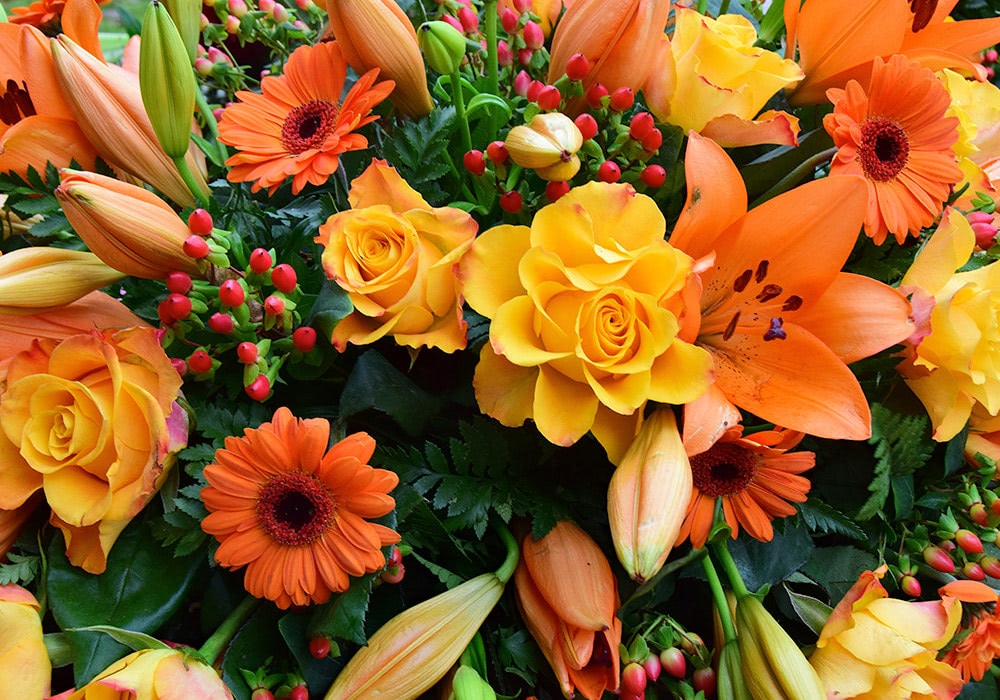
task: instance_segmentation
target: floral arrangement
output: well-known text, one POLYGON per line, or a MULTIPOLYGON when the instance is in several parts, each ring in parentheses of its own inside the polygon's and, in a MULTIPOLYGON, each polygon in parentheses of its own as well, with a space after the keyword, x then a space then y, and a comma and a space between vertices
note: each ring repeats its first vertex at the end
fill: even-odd
POLYGON ((455 699, 528 698, 995 698, 1000 638, 997 462, 1000 458, 1000 138, 1000 90, 994 80, 1000 15, 976 0, 700 0, 301 0, 35 1, 0 13, 0 697, 19 698, 455 699))

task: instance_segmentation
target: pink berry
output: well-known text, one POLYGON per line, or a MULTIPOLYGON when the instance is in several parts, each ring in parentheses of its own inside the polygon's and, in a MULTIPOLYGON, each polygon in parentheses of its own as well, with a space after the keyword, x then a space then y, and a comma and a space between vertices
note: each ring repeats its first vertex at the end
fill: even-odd
POLYGON ((662 669, 662 665, 658 655, 651 653, 642 664, 649 681, 655 682, 660 676, 662 669))
POLYGON ((263 688, 258 688, 253 690, 251 697, 251 700, 275 700, 273 693, 269 689, 263 688))
POLYGON ((652 153, 657 151, 662 144, 663 138, 662 132, 659 129, 653 128, 649 133, 642 138, 640 142, 644 150, 652 153))
POLYGON ((567 63, 566 70, 566 74, 571 80, 578 81, 582 81, 590 71, 590 64, 587 58, 582 54, 578 53, 571 56, 567 63))
POLYGON ((529 19, 525 24, 522 30, 522 36, 528 49, 539 50, 544 44, 544 35, 539 24, 529 19))
POLYGON ((192 308, 192 303, 189 298, 181 294, 171 293, 166 297, 166 306, 169 310, 169 313, 174 320, 182 320, 186 318, 190 315, 192 308))
POLYGON ((309 700, 309 692, 307 686, 302 684, 299 684, 292 688, 288 696, 288 700, 309 700))
POLYGON ((549 85, 545 85, 538 93, 536 97, 536 101, 540 108, 547 111, 553 111, 559 108, 562 98, 560 91, 555 86, 549 85))
POLYGON ((513 87, 515 94, 526 97, 528 88, 533 80, 525 70, 521 70, 515 75, 513 82, 513 87))
POLYGON ((188 293, 192 287, 192 282, 190 276, 185 273, 178 271, 167 273, 165 280, 166 286, 170 292, 183 295, 188 293))
POLYGON ((467 7, 464 7, 458 10, 458 17, 463 30, 467 34, 473 34, 477 32, 479 28, 479 19, 477 13, 467 7))
POLYGON ((941 548, 933 545, 928 545, 922 552, 924 560, 927 564, 936 570, 945 573, 954 573, 956 569, 955 564, 950 555, 941 548))
POLYGON ((962 569, 962 575, 971 580, 980 581, 984 581, 987 575, 979 563, 970 561, 965 564, 962 569))
POLYGON ((960 529, 955 534, 955 541, 961 549, 967 553, 979 554, 983 552, 983 547, 982 542, 976 534, 967 529, 960 529))
POLYGON ((512 65, 514 59, 512 50, 507 42, 502 40, 498 40, 497 45, 498 65, 506 67, 512 65))
POLYGON ((984 556, 978 562, 985 573, 992 578, 1000 578, 1000 560, 992 556, 984 556))
POLYGON ((271 387, 268 378, 262 374, 257 377, 251 384, 245 387, 245 393, 252 399, 259 401, 265 400, 270 393, 271 387))
POLYGON ((655 123, 652 115, 648 112, 638 112, 631 119, 629 125, 629 133, 632 140, 641 141, 655 128, 655 123))
POLYGON ((171 358, 170 362, 179 375, 183 377, 187 373, 188 367, 187 363, 184 359, 180 358, 171 358))
POLYGON ((487 166, 486 160, 482 151, 473 149, 465 153, 463 157, 463 164, 467 171, 476 176, 480 176, 484 174, 487 166))
POLYGON ((307 326, 303 326, 296 329, 292 334, 293 343, 298 350, 304 353, 311 351, 315 347, 317 340, 317 334, 314 328, 307 326))
POLYGON ((265 313, 272 316, 276 316, 282 314, 285 309, 285 301, 279 297, 274 295, 269 295, 264 302, 264 309, 265 313))
POLYGON ((608 183, 614 183, 618 182, 621 176, 621 171, 619 166, 613 161, 605 161, 599 166, 597 174, 599 180, 608 183))
POLYGON ((251 271, 258 274, 262 274, 270 270, 273 263, 272 257, 268 251, 262 248, 256 248, 251 253, 249 260, 249 267, 251 271))
POLYGON ((631 662, 624 667, 621 677, 621 687, 623 692, 629 692, 639 694, 644 692, 647 682, 647 677, 643 666, 635 662, 631 662))
POLYGON ((584 141, 592 139, 597 134, 598 126, 596 119, 588 113, 583 113, 575 118, 574 123, 580 131, 584 141))
POLYGON ((219 289, 219 296, 220 302, 226 306, 233 307, 239 306, 243 304, 245 300, 245 291, 242 285, 236 280, 230 279, 223 282, 219 289))
POLYGON ((521 194, 517 190, 512 190, 503 193, 499 200, 500 205, 503 210, 509 213, 514 214, 518 213, 522 210, 523 204, 523 199, 521 194))
POLYGON ((293 267, 288 264, 282 263, 273 268, 271 278, 272 283, 277 290, 286 294, 290 293, 296 288, 297 282, 297 275, 293 267))
POLYGON ((243 364, 252 364, 256 362, 259 356, 259 351, 256 344, 247 341, 239 344, 236 349, 239 361, 243 364))
POLYGON ((687 661, 682 651, 676 647, 671 647, 661 651, 659 656, 663 670, 669 675, 675 678, 680 679, 685 677, 687 673, 687 661))
POLYGON ((570 191, 570 186, 568 182, 562 181, 552 181, 547 184, 545 190, 546 197, 549 201, 554 202, 570 191))
POLYGON ((513 0, 513 5, 515 10, 522 14, 523 14, 532 10, 532 0, 513 0))
POLYGON ((401 562, 394 565, 389 564, 380 574, 380 578, 384 583, 391 584, 398 584, 403 580, 405 573, 405 565, 401 562))
POLYGON ((915 598, 919 597, 921 594, 921 586, 918 579, 908 573, 902 577, 899 583, 900 589, 908 596, 915 598))
POLYGON ((500 14, 500 20, 502 28, 509 34, 513 34, 517 28, 519 17, 511 8, 504 8, 500 14))
POLYGON ((602 100, 609 94, 607 88, 599 83, 597 83, 586 91, 585 97, 589 106, 596 109, 602 107, 602 100))
POLYGON ((487 146, 486 155, 489 160, 495 164, 503 164, 507 162, 509 158, 509 153, 504 141, 497 140, 492 142, 487 146))
POLYGON ((205 350, 197 349, 188 357, 187 364, 190 370, 196 373, 205 373, 211 370, 213 363, 211 358, 205 350))
POLYGON ((208 256, 210 252, 209 246, 205 239, 195 234, 191 234, 184 242, 182 247, 185 254, 189 257, 199 260, 208 256))
POLYGON ((990 48, 992 49, 987 49, 984 53, 984 58, 986 62, 991 63, 996 63, 1000 55, 996 49, 990 48))
POLYGON ((711 666, 705 668, 697 669, 693 674, 692 681, 692 685, 696 691, 703 692, 706 697, 714 695, 717 689, 717 677, 715 671, 711 666))
POLYGON ((208 327, 213 331, 222 335, 227 335, 233 332, 234 328, 234 319, 228 314, 218 312, 211 315, 207 323, 208 327))
POLYGON ((538 80, 532 80, 527 89, 525 96, 530 102, 537 102, 538 96, 541 91, 545 86, 545 84, 538 80))
POLYGON ((644 184, 651 188, 657 188, 663 185, 666 179, 666 171, 662 166, 654 164, 648 166, 641 171, 640 178, 644 184))
POLYGON ((464 33, 465 31, 460 20, 456 17, 452 15, 446 14, 441 16, 441 20, 449 24, 455 29, 460 32, 464 33))
POLYGON ((191 212, 188 218, 188 225, 192 233, 205 237, 211 234, 214 226, 213 219, 210 213, 203 209, 199 208, 191 212))
POLYGON ((517 51, 517 55, 518 61, 520 65, 526 66, 530 65, 531 61, 533 57, 534 53, 531 49, 526 48, 522 48, 517 51))
POLYGON ((635 97, 632 89, 628 87, 619 87, 611 95, 609 106, 614 111, 622 112, 631 108, 634 104, 635 97))

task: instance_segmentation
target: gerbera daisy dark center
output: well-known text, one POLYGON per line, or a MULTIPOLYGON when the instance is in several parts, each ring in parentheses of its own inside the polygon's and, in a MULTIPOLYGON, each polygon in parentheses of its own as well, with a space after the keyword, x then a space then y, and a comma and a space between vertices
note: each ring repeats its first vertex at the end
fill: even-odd
POLYGON ((292 546, 307 545, 319 538, 326 530, 336 510, 334 498, 327 488, 314 477, 300 472, 294 472, 279 475, 271 479, 261 490, 257 505, 257 516, 262 527, 273 540, 280 544, 292 546))
POLYGON ((910 147, 908 135, 899 124, 891 120, 883 118, 869 118, 861 125, 862 137, 861 144, 857 152, 863 169, 867 177, 878 182, 890 181, 897 176, 907 164, 910 147))
POLYGON ((715 445, 704 453, 695 456, 690 459, 694 486, 707 496, 714 497, 733 495, 746 489, 756 475, 759 463, 758 457, 751 451, 731 443, 724 443, 715 445))
POLYGON ((334 129, 339 108, 336 104, 326 101, 314 100, 297 107, 290 112, 284 121, 281 138, 283 146, 289 151, 296 154, 322 146, 330 132, 334 129))

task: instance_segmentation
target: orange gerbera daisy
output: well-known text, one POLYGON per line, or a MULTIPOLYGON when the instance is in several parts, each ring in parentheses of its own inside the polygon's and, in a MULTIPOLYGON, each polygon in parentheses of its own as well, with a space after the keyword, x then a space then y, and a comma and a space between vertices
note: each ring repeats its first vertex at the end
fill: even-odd
POLYGON ((390 79, 376 84, 378 69, 369 70, 357 80, 341 101, 348 66, 336 41, 297 48, 287 60, 284 75, 262 79, 262 94, 240 91, 236 96, 241 101, 226 108, 219 126, 220 140, 239 151, 225 163, 231 167, 227 178, 232 182, 254 181, 253 191, 267 188, 272 195, 286 178, 293 177, 292 190, 296 195, 308 183, 319 185, 324 183, 339 167, 339 153, 367 148, 367 139, 355 131, 378 118, 369 112, 388 96, 395 84, 390 79))
POLYGON ((704 547, 713 524, 717 499, 721 500, 724 517, 735 540, 741 527, 753 538, 766 542, 773 538, 772 519, 793 515, 797 511, 789 502, 804 502, 811 485, 809 480, 799 475, 815 465, 815 454, 810 452, 785 453, 802 440, 803 433, 779 429, 759 432, 742 438, 742 426, 737 425, 727 430, 717 442, 704 452, 689 456, 693 477, 693 494, 678 537, 678 543, 690 536, 693 547, 704 547))
POLYGON ((835 110, 824 118, 824 126, 839 150, 831 165, 831 175, 862 175, 868 184, 868 204, 864 223, 865 233, 880 245, 891 232, 901 244, 909 233, 917 235, 922 227, 932 224, 941 211, 952 185, 962 178, 954 149, 958 136, 958 119, 944 116, 950 104, 950 95, 930 70, 898 54, 891 57, 887 63, 875 57, 867 93, 858 81, 850 80, 845 89, 831 88, 827 94, 835 110))
POLYGON ((352 434, 326 451, 331 426, 325 419, 298 419, 285 407, 278 408, 271 422, 244 431, 244 437, 229 437, 204 472, 209 485, 200 492, 209 514, 202 522, 203 529, 220 541, 215 560, 232 570, 246 565, 245 588, 253 595, 274 601, 280 608, 326 602, 332 593, 347 590, 350 577, 376 571, 386 564, 381 548, 401 540, 393 529, 364 520, 388 514, 396 504, 388 494, 399 482, 396 473, 367 465, 375 449, 375 441, 365 433, 352 434))
POLYGON ((997 593, 984 584, 972 581, 952 581, 939 589, 939 595, 956 597, 963 601, 963 619, 961 627, 952 640, 943 656, 942 661, 960 672, 964 681, 981 680, 1000 655, 1000 610, 997 606, 997 593))

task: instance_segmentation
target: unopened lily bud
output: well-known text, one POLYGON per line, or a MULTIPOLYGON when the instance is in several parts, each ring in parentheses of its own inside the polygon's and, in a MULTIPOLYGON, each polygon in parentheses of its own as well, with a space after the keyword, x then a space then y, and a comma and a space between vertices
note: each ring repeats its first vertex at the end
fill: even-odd
POLYGON ((94 253, 49 247, 30 247, 15 250, 0 256, 0 313, 10 314, 35 313, 62 307, 79 299, 90 292, 122 279, 125 275, 103 263, 94 253))
POLYGON ((727 698, 731 700, 754 700, 747 687, 742 672, 742 663, 737 640, 731 640, 723 645, 719 658, 717 680, 717 692, 719 698, 727 698))
POLYGON ((452 690, 449 700, 496 700, 497 696, 492 687, 470 666, 461 665, 457 670, 452 680, 452 690))
POLYGON ((423 53, 427 64, 434 70, 444 75, 450 75, 459 68, 465 56, 466 41, 464 36, 448 23, 441 21, 427 21, 420 26, 417 33, 419 46, 423 53))
POLYGON ((825 700, 827 694, 816 672, 805 657, 799 647, 755 596, 747 595, 738 600, 736 611, 736 619, 738 646, 742 659, 742 670, 746 686, 754 698, 786 698, 790 700, 825 700))
POLYGON ((558 111, 536 115, 527 125, 519 125, 512 128, 505 141, 511 160, 522 167, 533 169, 542 178, 551 181, 568 181, 579 171, 580 163, 577 153, 583 142, 583 136, 573 120, 558 111))
POLYGON ((608 491, 608 512, 612 537, 619 560, 632 578, 641 582, 649 579, 659 571, 674 545, 685 516, 693 488, 691 468, 671 409, 664 407, 658 409, 647 418, 613 474, 608 491))
POLYGON ((202 27, 202 11, 203 3, 199 0, 163 0, 169 14, 173 21, 184 44, 188 56, 189 62, 193 62, 197 54, 197 49, 202 27))
POLYGON ((197 86, 187 49, 165 5, 155 0, 147 8, 143 20, 140 46, 139 79, 142 100, 161 147, 173 159, 183 158, 190 145, 190 136, 197 86))
POLYGON ((144 188, 96 173, 63 170, 60 184, 54 192, 69 222, 78 235, 99 258, 115 269, 132 276, 163 280, 170 272, 179 271, 201 278, 204 272, 197 262, 184 252, 183 245, 191 233, 187 225, 166 203, 144 188))

